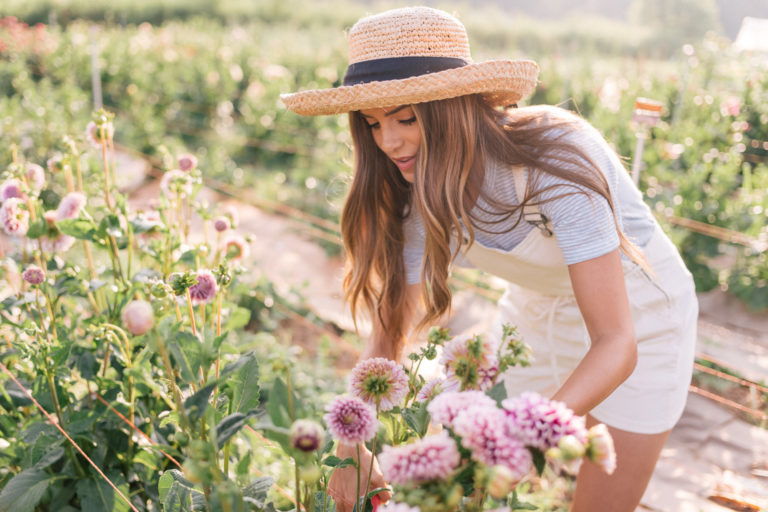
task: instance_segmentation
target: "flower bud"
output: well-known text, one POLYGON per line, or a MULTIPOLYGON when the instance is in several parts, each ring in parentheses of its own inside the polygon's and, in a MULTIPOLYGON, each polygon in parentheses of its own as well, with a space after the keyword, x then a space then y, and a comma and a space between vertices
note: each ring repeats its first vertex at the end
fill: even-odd
POLYGON ((560 448, 562 456, 566 459, 573 459, 583 457, 585 453, 585 446, 580 442, 576 436, 572 435, 566 435, 561 438, 558 443, 558 447, 560 448))
POLYGON ((490 469, 491 474, 487 489, 488 492, 494 499, 499 500, 505 499, 507 495, 511 492, 517 482, 515 476, 511 470, 505 466, 497 465, 490 469))
POLYGON ((310 465, 312 466, 299 467, 299 478, 307 484, 313 484, 319 481, 322 476, 320 468, 316 465, 310 465))
POLYGON ((124 308, 122 314, 122 320, 124 325, 129 332, 135 335, 140 335, 144 334, 151 329, 154 324, 154 314, 152 306, 149 302, 142 300, 135 300, 128 303, 124 308))
POLYGON ((607 474, 611 474, 615 471, 616 465, 616 457, 613 440, 609 431, 605 424, 598 424, 589 429, 588 434, 588 443, 586 452, 589 459, 599 465, 607 474))
POLYGON ((318 449, 324 437, 324 431, 322 426, 317 422, 310 420, 301 419, 294 422, 290 429, 290 437, 292 446, 303 452, 310 452, 318 449))

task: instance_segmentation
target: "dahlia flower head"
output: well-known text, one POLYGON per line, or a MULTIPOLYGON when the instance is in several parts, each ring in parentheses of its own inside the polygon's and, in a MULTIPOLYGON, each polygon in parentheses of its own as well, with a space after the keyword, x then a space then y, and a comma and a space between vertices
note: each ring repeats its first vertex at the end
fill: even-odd
POLYGON ((24 194, 21 182, 16 179, 12 178, 3 182, 0 186, 0 203, 4 202, 5 200, 15 198, 22 199, 26 199, 26 194, 24 194))
POLYGON ((42 268, 35 265, 31 265, 25 269, 22 274, 23 279, 30 284, 34 285, 38 285, 44 282, 45 278, 45 274, 42 268))
POLYGON ((427 402, 431 400, 443 391, 442 384, 444 379, 437 377, 435 377, 426 382, 418 392, 416 397, 416 401, 421 402, 427 402))
POLYGON ((190 286, 188 290, 191 300, 194 305, 203 304, 207 303, 214 299, 218 289, 216 278, 210 270, 204 269, 202 270, 198 270, 194 275, 197 281, 196 283, 190 286))
POLYGON ((72 219, 77 218, 81 210, 85 205, 87 201, 85 195, 79 192, 70 192, 62 198, 56 211, 57 217, 58 220, 65 219, 72 219))
POLYGON ((20 237, 25 236, 29 228, 29 212, 23 207, 23 203, 19 198, 14 197, 4 200, 0 206, 0 226, 6 234, 10 236, 20 237))
MULTIPOLYGON (((85 137, 92 146, 96 148, 101 147, 101 131, 99 126, 95 121, 90 121, 86 127, 85 137)), ((105 140, 112 140, 114 137, 114 126, 112 122, 108 122, 103 124, 103 132, 105 140)))
POLYGON ((161 179, 160 188, 167 194, 171 193, 175 194, 179 194, 187 196, 191 195, 193 188, 193 183, 188 173, 178 169, 174 169, 164 173, 161 179))
POLYGON ((460 462, 460 455, 456 443, 444 430, 441 434, 427 436, 412 443, 395 447, 387 445, 384 446, 378 458, 383 474, 389 482, 399 485, 406 485, 410 483, 421 483, 433 480, 445 480, 456 468, 460 462))
POLYGON ((180 170, 185 172, 189 172, 196 168, 198 163, 198 159, 192 154, 186 153, 177 156, 177 163, 180 170))
POLYGON ((215 230, 220 233, 226 231, 230 228, 230 219, 225 216, 220 216, 214 219, 213 224, 215 230))
POLYGON ((453 428, 455 419, 460 412, 472 406, 482 406, 488 408, 496 408, 496 402, 484 393, 480 391, 471 390, 469 391, 445 391, 436 396, 427 406, 427 410, 430 414, 432 421, 439 423, 449 428, 453 428))
POLYGON ((577 416, 562 402, 547 399, 534 392, 524 392, 520 396, 503 400, 501 405, 506 414, 505 424, 510 434, 520 439, 525 445, 534 447, 544 451, 557 446, 561 438, 568 435, 573 436, 583 444, 587 442, 587 433, 584 418, 577 416))
POLYGON ((27 170, 26 175, 27 182, 32 189, 36 191, 40 191, 44 187, 45 183, 45 174, 44 170, 40 165, 32 163, 27 163, 26 166, 27 170))
POLYGON ((249 255, 249 246, 246 240, 241 235, 230 235, 224 242, 224 253, 227 258, 228 259, 233 261, 246 259, 249 255))
POLYGON ((133 300, 124 306, 121 316, 122 322, 126 329, 133 335, 142 335, 149 331, 154 326, 154 312, 151 304, 144 300, 133 300))
POLYGON ((408 378, 403 369, 398 363, 387 358, 378 357, 361 360, 352 370, 349 377, 348 389, 351 395, 355 396, 373 407, 377 407, 379 411, 388 411, 401 404, 408 391, 408 378))
POLYGON ((498 361, 492 343, 483 336, 458 336, 445 345, 439 362, 444 368, 446 378, 443 384, 443 389, 450 391, 459 391, 470 389, 486 390, 491 388, 498 373, 498 361))
POLYGON ((494 403, 493 407, 478 405, 466 408, 457 415, 453 423, 453 432, 460 436, 462 446, 470 451, 472 459, 490 467, 498 465, 504 466, 510 470, 515 478, 519 479, 526 475, 532 468, 532 457, 530 452, 520 440, 509 434, 505 426, 505 412, 497 408, 494 403))
POLYGON ((372 407, 356 397, 350 396, 338 396, 326 405, 326 414, 322 417, 333 438, 343 443, 350 444, 363 443, 371 439, 376 435, 378 428, 376 413, 372 407))
POLYGON ((323 427, 318 423, 314 421, 305 419, 298 419, 291 426, 289 433, 292 446, 303 452, 307 453, 317 450, 320 446, 324 438, 325 433, 323 427))

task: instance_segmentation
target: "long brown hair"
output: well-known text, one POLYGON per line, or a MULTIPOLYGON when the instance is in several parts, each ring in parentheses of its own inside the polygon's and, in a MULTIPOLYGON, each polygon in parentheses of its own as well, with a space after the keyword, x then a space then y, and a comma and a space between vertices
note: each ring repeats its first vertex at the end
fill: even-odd
MULTIPOLYGON (((361 306, 378 317, 392 339, 399 340, 407 333, 400 307, 405 302, 406 278, 403 257, 404 240, 403 222, 412 207, 423 217, 426 237, 422 265, 422 298, 426 312, 417 327, 423 327, 435 321, 450 309, 451 293, 448 283, 450 265, 458 254, 458 249, 452 251, 451 240, 466 231, 470 246, 474 241, 472 203, 479 193, 491 207, 499 222, 516 215, 515 227, 520 221, 523 205, 541 205, 540 195, 549 189, 536 187, 542 173, 561 178, 574 186, 561 185, 564 190, 550 200, 589 190, 605 198, 616 215, 608 183, 596 164, 565 136, 584 122, 566 111, 553 107, 532 107, 502 111, 489 106, 476 94, 456 98, 412 105, 422 133, 413 185, 405 181, 392 161, 376 146, 369 128, 358 112, 350 112, 350 124, 356 159, 354 179, 341 216, 341 228, 347 254, 344 291, 355 319, 361 306), (501 162, 510 167, 523 166, 531 170, 522 205, 501 204, 484 195, 477 183, 489 161, 501 162)), ((642 254, 624 235, 616 222, 621 251, 634 261, 643 263, 642 254)))

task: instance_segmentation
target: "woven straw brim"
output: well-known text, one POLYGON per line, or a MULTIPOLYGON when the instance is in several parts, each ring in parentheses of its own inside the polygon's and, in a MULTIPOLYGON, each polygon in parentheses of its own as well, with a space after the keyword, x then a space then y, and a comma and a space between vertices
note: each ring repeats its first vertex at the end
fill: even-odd
POLYGON ((471 94, 482 94, 485 100, 496 107, 514 104, 531 93, 535 89, 538 72, 537 63, 527 60, 493 60, 438 72, 402 79, 364 83, 351 86, 341 86, 333 89, 313 90, 281 95, 281 99, 290 110, 304 116, 329 115, 370 108, 387 107, 446 99, 471 94))

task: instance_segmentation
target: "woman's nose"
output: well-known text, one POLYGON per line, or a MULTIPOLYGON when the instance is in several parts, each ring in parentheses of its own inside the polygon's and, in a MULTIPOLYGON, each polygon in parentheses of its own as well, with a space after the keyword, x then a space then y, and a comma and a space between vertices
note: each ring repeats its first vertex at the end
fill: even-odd
POLYGON ((382 126, 381 133, 382 140, 381 141, 381 149, 388 153, 399 148, 402 143, 402 138, 396 129, 391 128, 382 126))

